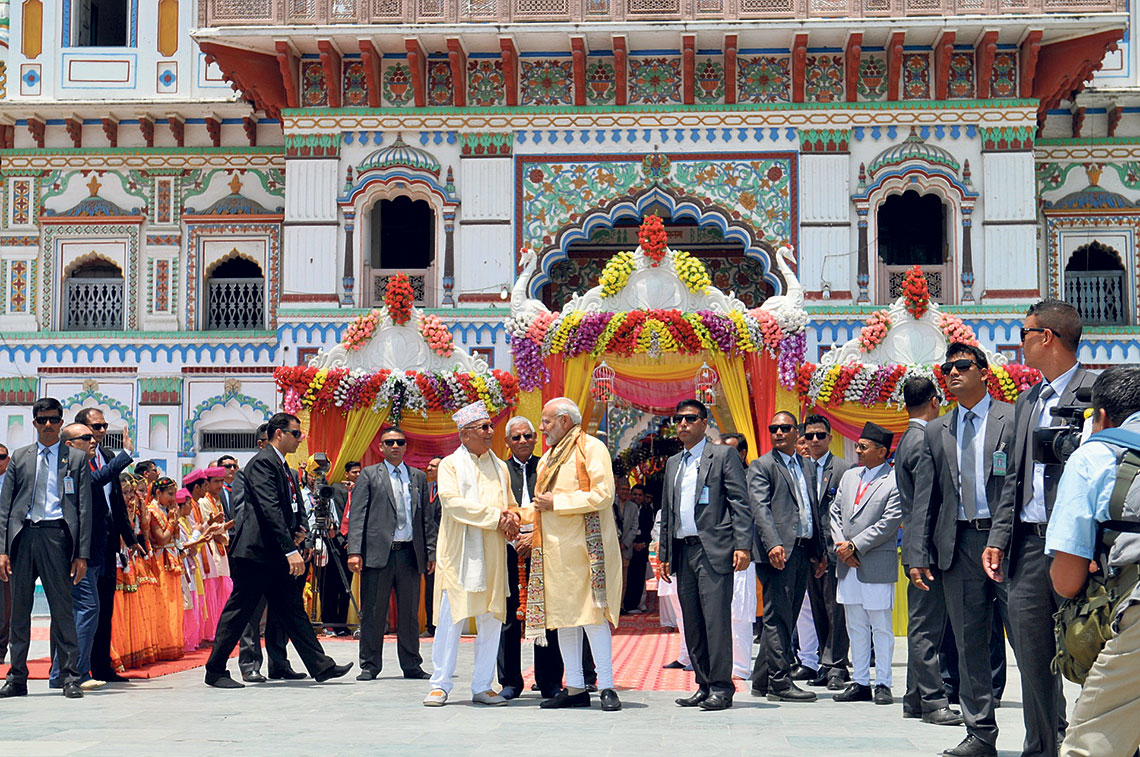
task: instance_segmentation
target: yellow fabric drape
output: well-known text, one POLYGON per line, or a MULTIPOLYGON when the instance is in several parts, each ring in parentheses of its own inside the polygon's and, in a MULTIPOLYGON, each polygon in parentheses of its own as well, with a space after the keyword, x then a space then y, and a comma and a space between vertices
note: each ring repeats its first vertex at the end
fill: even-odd
POLYGON ((652 358, 646 355, 639 355, 632 357, 606 356, 605 361, 617 374, 639 381, 660 381, 669 382, 692 381, 700 367, 707 362, 702 357, 677 354, 670 354, 667 360, 662 358, 652 358))
POLYGON ((307 461, 311 453, 309 451, 308 446, 311 421, 311 410, 307 408, 303 408, 297 415, 303 435, 302 439, 295 453, 286 456, 286 460, 292 469, 297 469, 299 462, 307 461))
POLYGON ((529 419, 537 430, 539 426, 543 404, 542 397, 542 388, 520 393, 519 403, 516 409, 516 414, 529 419))
POLYGON ((361 460, 364 452, 368 449, 376 435, 383 426, 388 416, 388 411, 374 412, 370 407, 349 411, 343 442, 328 477, 332 483, 343 479, 345 462, 356 460, 361 460))
POLYGON ((719 382, 738 432, 744 435, 748 445, 750 461, 756 458, 760 449, 753 420, 743 359, 739 357, 727 358, 719 353, 714 353, 713 356, 719 377, 719 382))
POLYGON ((580 410, 585 424, 592 416, 592 399, 590 393, 590 386, 595 365, 595 358, 587 353, 566 360, 564 364, 564 390, 565 396, 575 402, 580 410))
POLYGON ((846 403, 826 408, 826 412, 838 420, 861 428, 868 421, 873 422, 895 433, 900 433, 906 430, 909 420, 908 416, 905 411, 882 405, 867 407, 857 403, 846 403))

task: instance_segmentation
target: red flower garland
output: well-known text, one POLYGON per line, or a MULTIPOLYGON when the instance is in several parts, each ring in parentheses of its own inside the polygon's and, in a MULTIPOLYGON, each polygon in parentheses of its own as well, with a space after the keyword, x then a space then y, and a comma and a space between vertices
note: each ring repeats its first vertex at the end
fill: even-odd
POLYGON ((385 304, 388 310, 388 314, 394 323, 401 325, 407 323, 411 316, 411 310, 414 299, 414 294, 409 277, 404 273, 399 273, 389 278, 385 295, 385 304))
POLYGON ((920 267, 915 264, 906 274, 901 288, 905 298, 905 306, 908 312, 917 320, 921 319, 928 310, 930 298, 927 280, 920 267))
POLYGON ((644 218, 638 232, 638 240, 644 254, 651 259, 653 268, 657 266, 665 256, 667 237, 662 219, 654 214, 644 218))

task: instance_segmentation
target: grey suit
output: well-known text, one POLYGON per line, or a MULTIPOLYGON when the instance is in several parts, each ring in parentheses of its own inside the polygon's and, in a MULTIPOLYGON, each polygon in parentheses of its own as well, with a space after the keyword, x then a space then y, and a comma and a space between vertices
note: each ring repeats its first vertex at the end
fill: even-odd
POLYGON ((693 508, 697 534, 687 538, 678 538, 683 506, 678 476, 682 452, 668 458, 665 471, 659 557, 677 577, 686 641, 698 685, 701 690, 732 698, 735 688, 732 679, 731 607, 733 583, 733 554, 735 550, 752 551, 753 527, 746 497, 744 467, 735 448, 715 445, 706 440, 697 468, 693 508))
MULTIPOLYGON (((922 535, 929 532, 929 523, 924 527, 914 520, 915 478, 921 461, 925 435, 925 423, 912 419, 899 441, 894 458, 894 468, 903 517, 902 561, 904 566, 929 566, 934 576, 926 592, 911 584, 907 585, 908 619, 907 643, 908 647, 906 689, 903 700, 904 712, 917 715, 934 712, 950 706, 942 681, 939 651, 942 645, 947 621, 946 607, 941 574, 933 563, 933 544, 922 535)), ((928 516, 936 512, 928 507, 924 509, 928 516)))
MULTIPOLYGON (((1021 677, 1026 735, 1023 750, 1025 755, 1054 754, 1067 727, 1061 677, 1051 671, 1051 661, 1057 651, 1053 634, 1040 632, 1052 624, 1053 614, 1060 608, 1061 598, 1053 591, 1049 575, 1051 560, 1044 554, 1044 525, 1022 523, 1022 506, 1033 494, 1034 467, 1033 458, 1033 429, 1030 425, 1035 406, 1045 383, 1041 382, 1020 396, 1015 406, 1015 428, 1010 467, 986 546, 1000 548, 1008 557, 1006 565, 1012 638, 1021 677)), ((1056 403, 1060 406, 1075 404, 1078 388, 1092 386, 1095 375, 1078 366, 1056 403)), ((1047 518, 1051 514, 1063 465, 1049 465, 1044 468, 1044 500, 1047 518)))
POLYGON ((72 596, 71 562, 90 557, 92 521, 91 478, 86 453, 60 443, 56 455, 58 495, 62 518, 31 523, 29 516, 33 503, 39 448, 36 443, 14 451, 0 494, 0 553, 11 557, 12 613, 10 631, 11 667, 6 680, 25 686, 28 673, 26 663, 30 640, 31 614, 37 576, 43 585, 51 613, 51 639, 59 656, 63 682, 79 684, 78 647, 72 596))
POLYGON ((428 506, 428 489, 424 472, 406 465, 411 506, 412 537, 410 541, 393 542, 397 524, 397 507, 403 507, 402 496, 399 502, 394 495, 387 463, 365 467, 354 485, 349 513, 348 554, 362 556, 360 661, 362 670, 378 672, 382 669, 383 634, 389 595, 396 589, 398 654, 401 667, 405 674, 420 672, 422 663, 418 638, 418 606, 421 577, 427 570, 427 563, 435 560, 437 526, 428 506))
POLYGON ((773 450, 749 464, 746 477, 749 501, 756 530, 753 551, 764 599, 761 643, 752 674, 753 692, 781 691, 791 686, 790 669, 796 663, 791 640, 792 631, 801 607, 810 570, 809 562, 824 559, 815 492, 814 465, 803 466, 809 497, 810 519, 814 525, 811 537, 797 538, 799 507, 795 491, 797 485, 779 453, 773 450), (782 571, 769 564, 768 554, 775 546, 783 546, 787 558, 782 571))
MULTIPOLYGON (((920 531, 917 544, 933 543, 932 562, 942 570, 947 611, 959 652, 960 698, 967 732, 992 745, 996 742, 998 730, 995 717, 993 680, 988 651, 995 602, 1005 605, 1006 587, 989 580, 982 567, 981 560, 990 527, 989 520, 959 521, 958 417, 962 410, 957 407, 953 412, 929 423, 925 431, 925 443, 917 471, 912 517, 920 531)), ((1013 408, 1006 403, 991 401, 983 439, 977 449, 983 460, 986 501, 992 514, 997 509, 1005 476, 994 473, 994 453, 1001 451, 1008 455, 1013 443, 1013 408)), ((909 567, 930 567, 913 564, 909 567)))
MULTIPOLYGON (((817 578, 813 572, 808 575, 807 595, 811 605, 813 623, 819 643, 819 653, 820 675, 841 680, 847 680, 849 663, 848 656, 849 644, 843 606, 836 601, 836 559, 830 535, 829 512, 843 474, 852 467, 850 462, 829 453, 821 474, 817 463, 816 468, 817 477, 815 490, 818 500, 819 526, 822 537, 826 540, 824 550, 828 565, 827 570, 817 578)), ((805 467, 810 466, 812 462, 806 462, 805 467)))
MULTIPOLYGON (((894 471, 885 464, 868 484, 857 504, 856 499, 864 467, 860 466, 849 469, 842 477, 838 492, 830 507, 830 534, 833 542, 850 541, 854 546, 860 564, 856 569, 859 582, 865 583, 895 583, 898 578, 898 566, 897 531, 902 519, 902 511, 894 471)), ((840 561, 837 565, 837 576, 841 581, 852 568, 840 561)))

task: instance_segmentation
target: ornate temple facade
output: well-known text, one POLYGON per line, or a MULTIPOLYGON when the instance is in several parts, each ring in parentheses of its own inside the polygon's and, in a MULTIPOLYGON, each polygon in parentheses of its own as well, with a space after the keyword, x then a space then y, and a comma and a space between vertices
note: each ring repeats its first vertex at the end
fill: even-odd
POLYGON ((1090 326, 1081 357, 1092 366, 1140 359, 1136 322, 1140 306, 1140 89, 1131 30, 1138 10, 1123 0, 69 0, 0 0, 0 420, 12 445, 32 439, 27 405, 36 394, 58 395, 70 409, 95 404, 170 470, 249 444, 251 430, 279 401, 273 367, 298 364, 338 343, 350 320, 382 302, 387 277, 403 270, 412 278, 418 305, 443 317, 460 346, 495 368, 510 369, 508 306, 525 248, 537 259, 525 294, 554 308, 591 287, 611 254, 636 247, 637 222, 648 212, 664 217, 671 246, 702 258, 716 285, 751 306, 791 293, 781 265, 794 270, 809 311, 808 360, 852 339, 868 315, 894 300, 906 269, 922 265, 936 301, 971 325, 988 348, 1018 359, 1017 329, 1027 304, 1046 294, 1077 303, 1090 326), (795 252, 786 264, 775 252, 784 245, 795 252))

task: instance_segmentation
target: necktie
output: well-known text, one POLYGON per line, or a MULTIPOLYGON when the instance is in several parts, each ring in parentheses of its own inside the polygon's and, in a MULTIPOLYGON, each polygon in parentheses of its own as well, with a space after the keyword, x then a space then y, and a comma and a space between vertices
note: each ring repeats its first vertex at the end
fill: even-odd
POLYGON ((976 519, 977 509, 975 486, 976 482, 976 429, 973 421, 978 417, 973 411, 967 411, 965 415, 965 425, 961 441, 960 486, 962 504, 967 519, 972 520, 976 519))
POLYGON ((45 447, 40 454, 40 459, 35 481, 32 507, 29 513, 29 517, 32 522, 37 522, 45 518, 46 510, 46 504, 51 463, 51 448, 45 447))
POLYGON ((803 479, 802 471, 799 467, 795 455, 788 460, 787 465, 793 480, 793 489, 799 512, 799 524, 798 535, 802 537, 808 537, 808 526, 809 520, 808 511, 809 505, 804 499, 804 491, 800 484, 803 479))
POLYGON ((401 530, 406 527, 407 517, 405 510, 406 506, 406 500, 402 475, 400 469, 396 467, 394 474, 397 486, 397 491, 396 495, 397 503, 397 530, 401 530))

